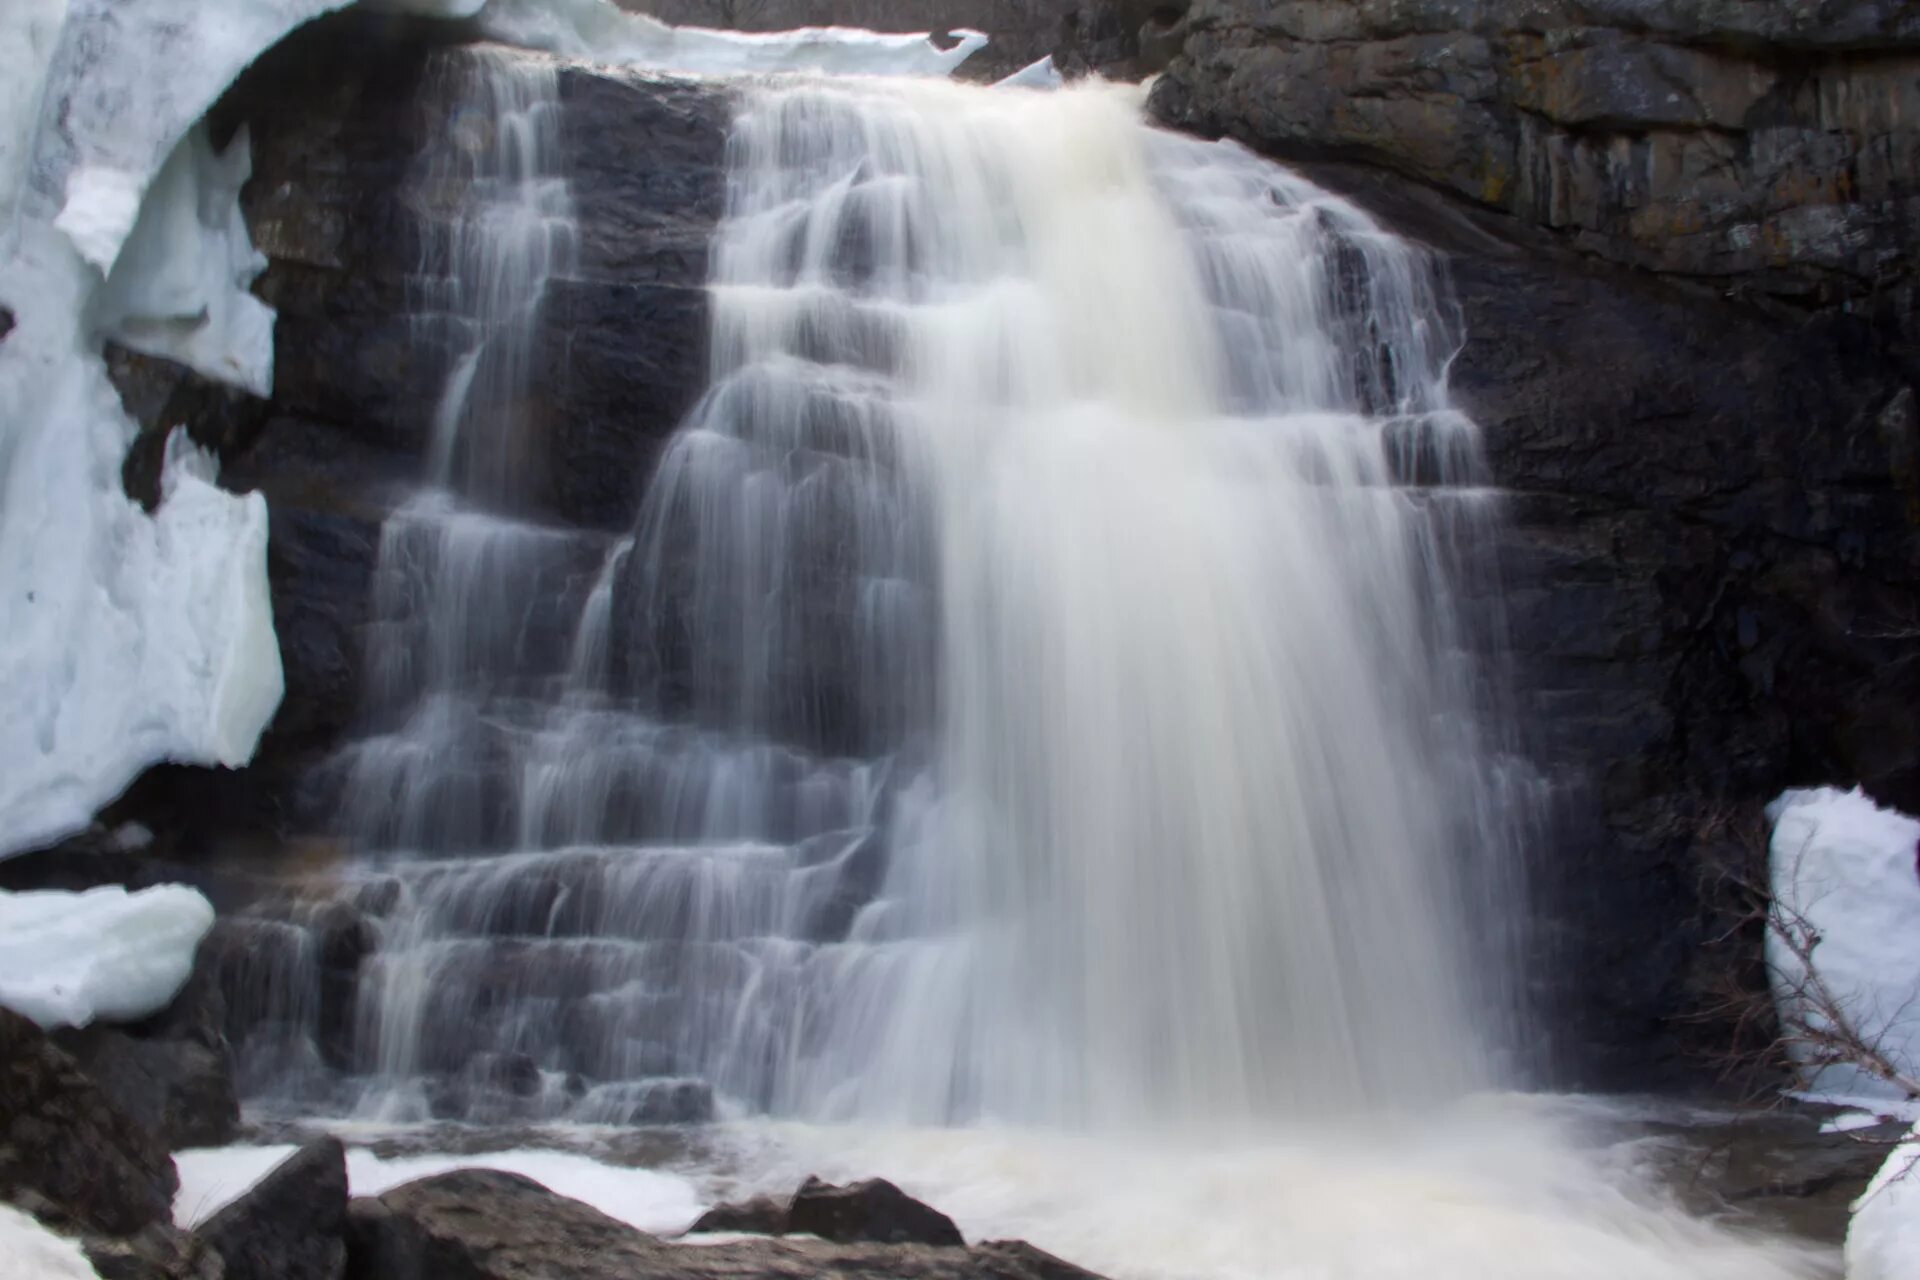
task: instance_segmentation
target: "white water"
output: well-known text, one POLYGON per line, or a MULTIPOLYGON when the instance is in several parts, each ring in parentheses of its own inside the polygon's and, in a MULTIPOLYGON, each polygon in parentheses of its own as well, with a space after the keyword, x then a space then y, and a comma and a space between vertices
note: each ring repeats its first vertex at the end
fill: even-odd
POLYGON ((419 1080, 507 1057, 546 1081, 520 1109, 597 1120, 660 1083, 699 1077, 736 1104, 801 1116, 1131 1125, 1418 1107, 1500 1081, 1517 1034, 1510 940, 1520 823, 1487 732, 1489 655, 1459 605, 1493 511, 1476 481, 1473 425, 1449 408, 1442 375, 1451 340, 1429 262, 1349 205, 1236 148, 1159 135, 1140 124, 1135 91, 1094 86, 1051 94, 884 81, 782 82, 747 92, 731 139, 729 204, 713 250, 713 386, 662 459, 633 536, 611 543, 516 516, 540 448, 534 351, 546 281, 567 270, 574 232, 557 157, 553 67, 540 59, 490 51, 456 62, 464 103, 415 193, 432 227, 418 323, 447 350, 446 390, 434 416, 434 486, 387 522, 376 581, 366 736, 343 757, 345 830, 386 857, 356 873, 346 897, 388 901, 345 1064, 373 1085, 362 1106, 392 1117, 426 1106, 419 1080))
MULTIPOLYGON (((1114 1277, 1755 1280, 1831 1274, 1831 1256, 1693 1220, 1659 1194, 1630 1147, 1592 1139, 1536 1101, 1490 1098, 1525 1031, 1512 981, 1524 769, 1499 754, 1497 668, 1479 612, 1492 503, 1478 484, 1474 429, 1447 401, 1448 313, 1428 260, 1343 202, 1239 150, 1149 132, 1126 91, 1089 86, 1045 95, 929 85, 781 82, 747 90, 732 142, 728 212, 715 244, 713 386, 664 457, 633 535, 610 543, 513 518, 512 470, 487 472, 526 394, 539 298, 549 255, 480 240, 449 287, 475 359, 450 361, 437 493, 399 513, 383 546, 369 736, 348 753, 348 827, 374 855, 335 890, 380 920, 345 1067, 359 1084, 326 1100, 378 1117, 645 1123, 694 1076, 712 1083, 725 1111, 772 1114, 724 1127, 725 1159, 686 1170, 708 1198, 827 1177, 890 1176, 956 1216, 971 1238, 1020 1236, 1114 1277)), ((532 183, 451 182, 448 197, 533 209, 540 236, 559 207, 543 160, 532 183)), ((322 1002, 299 929, 284 998, 310 1014, 322 1002)))
MULTIPOLYGON (((840 962, 873 971, 858 1006, 829 1009, 822 1062, 802 1064, 796 1106, 930 1118, 956 1114, 1099 1121, 1301 1113, 1335 1105, 1407 1105, 1489 1082, 1509 1011, 1497 982, 1475 981, 1463 912, 1509 916, 1510 818, 1484 803, 1496 763, 1480 750, 1451 595, 1455 529, 1484 516, 1477 490, 1399 487, 1395 464, 1455 487, 1471 479, 1472 425, 1448 410, 1441 374, 1448 338, 1425 260, 1346 204, 1241 151, 1149 133, 1129 91, 1089 87, 1050 97, 941 84, 776 87, 756 93, 735 124, 730 208, 715 255, 715 390, 661 470, 640 546, 690 560, 695 703, 712 719, 764 732, 834 733, 780 699, 834 684, 853 655, 854 743, 925 739, 934 764, 900 809, 875 949, 840 962)), ((657 561, 650 617, 668 613, 679 581, 657 561)))

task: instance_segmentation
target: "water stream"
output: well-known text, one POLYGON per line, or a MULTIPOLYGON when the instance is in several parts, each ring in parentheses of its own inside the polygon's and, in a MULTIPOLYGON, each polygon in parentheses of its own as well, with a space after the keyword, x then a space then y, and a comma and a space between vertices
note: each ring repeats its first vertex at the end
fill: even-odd
POLYGON ((538 523, 523 501, 543 285, 571 268, 572 227, 549 62, 518 54, 464 56, 471 129, 426 163, 419 198, 459 210, 422 272, 421 317, 449 352, 429 485, 387 523, 379 557, 365 734, 335 764, 356 862, 328 891, 293 907, 258 978, 247 1077, 263 1105, 381 1121, 637 1124, 725 1116, 759 1179, 859 1160, 946 1196, 965 1224, 1011 1228, 1121 1275, 1814 1275, 1821 1260, 1694 1223, 1540 1135, 1552 1126, 1482 1112, 1520 1157, 1447 1162, 1477 1097, 1527 1083, 1532 1025, 1517 981, 1529 772, 1506 748, 1490 541, 1499 503, 1483 484, 1474 425, 1450 405, 1444 372, 1458 339, 1437 264, 1346 202, 1243 150, 1148 130, 1133 90, 1094 85, 1050 94, 931 83, 788 79, 742 85, 728 158, 728 205, 712 251, 712 383, 660 461, 631 534, 616 538, 538 523), (1102 1210, 1100 1169, 1133 1171, 1195 1214, 1193 1185, 1218 1191, 1217 1218, 1184 1226, 1122 1196, 1102 1210), (347 921, 367 954, 356 991, 331 991, 324 958, 347 921), (1358 1208, 1331 1230, 1322 1175, 1358 1208))

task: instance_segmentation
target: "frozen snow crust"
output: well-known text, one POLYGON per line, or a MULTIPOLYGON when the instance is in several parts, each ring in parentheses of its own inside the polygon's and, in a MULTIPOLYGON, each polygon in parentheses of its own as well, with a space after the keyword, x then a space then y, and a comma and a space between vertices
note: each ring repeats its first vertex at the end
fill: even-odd
POLYGON ((79 893, 57 892, 0 893, 0 1004, 48 1028, 140 1020, 166 1009, 189 978, 198 945, 214 923, 214 910, 203 895, 180 885, 165 885, 134 892, 113 885, 79 893))
MULTIPOLYGON (((1853 1028, 1875 1044, 1906 1076, 1920 1071, 1920 820, 1877 805, 1862 792, 1823 788, 1787 791, 1768 808, 1774 825, 1770 848, 1772 888, 1778 907, 1804 920, 1819 940, 1812 950, 1812 965, 1853 1028)), ((1800 958, 1770 932, 1767 959, 1784 1017, 1822 1025, 1819 1014, 1800 1010, 1805 974, 1800 958)), ((1847 1066, 1828 1066, 1806 1084, 1813 1093, 1846 1098, 1900 1100, 1902 1095, 1889 1084, 1847 1066)))
MULTIPOLYGON (((1772 889, 1779 906, 1803 919, 1819 938, 1811 953, 1812 965, 1856 1031, 1869 1039, 1907 1077, 1920 1073, 1920 819, 1878 806, 1860 790, 1820 789, 1787 791, 1768 808, 1774 826, 1770 849, 1772 889)), ((1847 1280, 1912 1280, 1920 1275, 1920 1126, 1890 1154, 1866 1192, 1856 1201, 1845 1247, 1847 1280)), ((1911 1114, 1912 1102, 1887 1082, 1847 1066, 1828 1066, 1807 1084, 1815 1094, 1884 1113, 1911 1114)), ((1800 1001, 1805 965, 1772 935, 1767 956, 1784 1016, 1792 1016, 1800 1001)), ((1818 1016, 1802 1014, 1818 1027, 1818 1016)))
MULTIPOLYGON (((149 765, 162 761, 237 767, 249 761, 284 691, 265 568, 267 521, 264 499, 219 490, 212 461, 178 442, 169 448, 161 507, 150 517, 123 495, 119 467, 137 430, 107 378, 99 344, 106 337, 264 397, 272 392, 272 311, 248 291, 265 262, 249 241, 237 198, 250 170, 245 130, 220 154, 196 122, 248 64, 300 24, 346 5, 349 0, 9 0, 0 6, 0 302, 16 320, 0 347, 0 698, 10 711, 0 728, 0 858, 76 832, 149 765)), ((804 70, 865 74, 946 75, 987 41, 975 32, 943 51, 928 38, 825 28, 771 36, 672 28, 597 0, 371 0, 383 8, 478 21, 493 37, 581 58, 703 73, 804 70)))

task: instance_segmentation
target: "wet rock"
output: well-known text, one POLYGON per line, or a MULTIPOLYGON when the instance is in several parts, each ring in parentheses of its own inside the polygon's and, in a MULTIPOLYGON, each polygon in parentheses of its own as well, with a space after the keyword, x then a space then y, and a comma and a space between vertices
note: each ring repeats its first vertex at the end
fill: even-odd
POLYGON ((688 1234, 709 1233, 737 1233, 767 1235, 783 1235, 789 1231, 788 1202, 761 1194, 743 1202, 724 1203, 707 1210, 688 1229, 688 1234))
POLYGON ((100 1280, 224 1280, 229 1274, 222 1258, 198 1239, 168 1224, 154 1223, 131 1236, 117 1238, 91 1237, 83 1240, 83 1248, 100 1280))
POLYGON ((811 855, 818 854, 824 859, 812 874, 829 877, 829 891, 811 907, 801 928, 801 937, 823 942, 845 941, 859 912, 876 899, 884 883, 887 865, 887 847, 883 836, 876 830, 852 837, 839 832, 807 842, 800 850, 801 865, 806 866, 811 855))
POLYGON ((1095 1280, 1087 1272, 1024 1244, 999 1243, 975 1247, 761 1240, 715 1245, 674 1245, 649 1236, 518 1175, 486 1170, 463 1170, 407 1184, 373 1200, 354 1200, 349 1207, 349 1278, 360 1280, 627 1280, 639 1276, 701 1280, 807 1280, 823 1275, 883 1275, 905 1280, 1095 1280))
POLYGON ((839 1186, 811 1177, 785 1203, 763 1195, 744 1202, 718 1205, 701 1216, 688 1232, 735 1232, 772 1235, 803 1234, 838 1243, 918 1244, 940 1247, 964 1247, 964 1238, 949 1217, 907 1195, 887 1180, 875 1179, 839 1186))
POLYGON ((1553 230, 1577 249, 1612 261, 1814 306, 1872 311, 1911 338, 1916 314, 1914 247, 1920 243, 1920 115, 1920 27, 1909 7, 1880 2, 1830 6, 1533 3, 1511 0, 1465 9, 1442 0, 1386 5, 1353 0, 1313 5, 1276 5, 1244 0, 1199 0, 1190 9, 1182 51, 1153 97, 1162 118, 1204 131, 1223 132, 1290 159, 1360 159, 1553 230))
POLYGON ((111 1101, 142 1127, 156 1134, 169 1149, 222 1145, 235 1140, 240 1114, 231 1050, 226 1035, 227 1007, 218 972, 220 945, 203 940, 188 981, 167 1008, 140 1023, 114 1027, 97 1025, 81 1029, 60 1029, 52 1038, 77 1061, 111 1101))
POLYGON ((0 1008, 0 1197, 28 1205, 41 1217, 76 1230, 113 1236, 132 1235, 152 1223, 169 1223, 177 1176, 165 1145, 116 1106, 67 1053, 60 1049, 32 1021, 0 1008))
POLYGON ((673 1126, 710 1123, 714 1118, 715 1110, 711 1086, 705 1081, 692 1079, 667 1079, 615 1083, 590 1088, 573 1113, 576 1118, 588 1123, 628 1126, 673 1126))
POLYGON ((189 1039, 146 1038, 115 1028, 97 1026, 59 1034, 58 1040, 106 1094, 135 1122, 156 1134, 169 1149, 223 1145, 233 1141, 238 1131, 240 1112, 230 1056, 223 1040, 214 1046, 189 1039))
POLYGON ((794 1195, 788 1211, 789 1230, 837 1242, 913 1243, 940 1246, 964 1246, 965 1240, 950 1218, 906 1194, 885 1179, 874 1179, 838 1186, 810 1177, 794 1195))
POLYGON ((307 1144, 271 1171, 260 1183, 199 1227, 195 1235, 224 1260, 227 1280, 339 1280, 345 1274, 348 1189, 344 1150, 337 1138, 325 1137, 307 1144))

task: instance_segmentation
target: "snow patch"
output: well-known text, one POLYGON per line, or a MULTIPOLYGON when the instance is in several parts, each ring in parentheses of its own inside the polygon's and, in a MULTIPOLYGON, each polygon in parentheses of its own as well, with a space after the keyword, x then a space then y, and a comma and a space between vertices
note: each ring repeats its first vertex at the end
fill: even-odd
POLYGON ((648 69, 715 75, 806 71, 846 75, 947 76, 989 42, 984 32, 955 30, 956 45, 941 50, 927 33, 887 34, 843 27, 803 28, 779 33, 753 33, 671 26, 643 14, 625 12, 607 0, 491 0, 479 17, 486 34, 504 42, 561 54, 648 69))
POLYGON ((126 347, 186 364, 204 376, 267 398, 272 391, 274 311, 248 291, 268 261, 251 243, 240 204, 240 192, 251 173, 249 133, 243 124, 224 153, 216 152, 204 123, 191 130, 151 184, 144 206, 97 303, 97 324, 126 347))
POLYGON ((195 952, 214 920, 214 910, 203 895, 185 886, 165 885, 130 893, 122 887, 104 887, 78 893, 56 891, 0 893, 0 1003, 46 1028, 141 1020, 159 1012, 169 1005, 191 975, 195 952))
POLYGON ((28 1215, 10 1205, 0 1203, 0 1280, 99 1280, 98 1274, 75 1242, 53 1234, 28 1215))
POLYGON ((1008 88, 1055 89, 1064 85, 1064 80, 1054 63, 1053 56, 1049 55, 995 82, 995 88, 1008 88))
POLYGON ((1865 1193, 1855 1202, 1845 1245, 1845 1274, 1849 1280, 1911 1280, 1920 1274, 1920 1125, 1916 1126, 1883 1164, 1865 1193))
MULTIPOLYGON (((557 1194, 580 1201, 616 1219, 652 1234, 683 1232, 707 1206, 689 1179, 657 1171, 614 1166, 577 1153, 530 1149, 461 1156, 440 1155, 382 1158, 365 1149, 348 1149, 347 1160, 350 1189, 353 1196, 375 1196, 410 1182, 458 1169, 479 1168, 518 1173, 543 1184, 557 1194)), ((283 1145, 196 1149, 175 1153, 180 1182, 174 1201, 175 1224, 188 1230, 243 1194, 298 1148, 283 1145)))
POLYGON ((16 224, 51 61, 67 9, 67 0, 9 0, 6 12, 0 15, 0 263, 10 255, 17 240, 16 224))
MULTIPOLYGON (((1812 952, 1813 967, 1853 1026, 1908 1076, 1920 1071, 1920 820, 1878 806, 1860 790, 1819 789, 1787 791, 1767 808, 1774 825, 1770 848, 1772 891, 1779 907, 1803 919, 1819 938, 1812 952)), ((1806 1006, 1800 991, 1807 977, 1803 963, 1776 934, 1769 933, 1767 956, 1783 1018, 1823 1027, 1826 1019, 1806 1006)), ((1805 1084, 1810 1094, 1858 1099, 1898 1099, 1895 1087, 1849 1065, 1823 1067, 1805 1084)))

